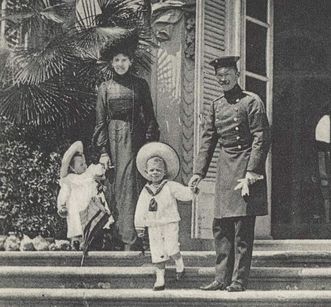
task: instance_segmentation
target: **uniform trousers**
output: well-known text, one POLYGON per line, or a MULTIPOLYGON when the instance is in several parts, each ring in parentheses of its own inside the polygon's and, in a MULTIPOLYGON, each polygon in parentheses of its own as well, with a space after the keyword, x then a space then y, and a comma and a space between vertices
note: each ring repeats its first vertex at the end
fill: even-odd
POLYGON ((221 283, 228 285, 232 282, 239 282, 243 287, 247 286, 251 264, 254 238, 254 232, 256 216, 240 216, 242 217, 214 218, 213 225, 213 232, 215 244, 216 256, 216 274, 215 279, 221 283))

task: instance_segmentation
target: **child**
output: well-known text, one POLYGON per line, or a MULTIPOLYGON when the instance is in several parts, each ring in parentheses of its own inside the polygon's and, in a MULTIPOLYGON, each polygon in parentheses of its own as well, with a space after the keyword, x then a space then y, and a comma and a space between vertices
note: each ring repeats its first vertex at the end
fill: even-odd
MULTIPOLYGON (((96 181, 105 177, 105 169, 102 164, 93 165, 92 163, 89 167, 87 167, 84 154, 83 153, 83 145, 81 141, 74 142, 63 156, 60 172, 60 184, 61 188, 57 200, 58 214, 62 217, 67 217, 67 236, 71 241, 74 249, 78 250, 82 239, 83 231, 80 218, 80 212, 87 208, 92 198, 97 196, 101 198, 107 209, 109 209, 104 198, 103 193, 98 192, 98 186, 101 184, 96 181)), ((108 224, 112 222, 112 216, 111 216, 108 224)))
POLYGON ((144 228, 148 226, 148 232, 149 236, 152 261, 155 266, 156 272, 156 281, 153 288, 153 291, 164 290, 165 286, 165 262, 171 257, 176 262, 176 279, 179 280, 184 277, 184 265, 182 256, 179 249, 178 234, 180 218, 177 207, 177 200, 186 201, 192 200, 193 194, 191 189, 171 180, 177 176, 179 169, 179 159, 176 153, 171 147, 166 144, 158 142, 152 142, 143 146, 138 153, 137 158, 137 167, 142 176, 146 178, 148 182, 141 192, 138 201, 135 214, 135 226, 139 237, 143 237, 144 228))

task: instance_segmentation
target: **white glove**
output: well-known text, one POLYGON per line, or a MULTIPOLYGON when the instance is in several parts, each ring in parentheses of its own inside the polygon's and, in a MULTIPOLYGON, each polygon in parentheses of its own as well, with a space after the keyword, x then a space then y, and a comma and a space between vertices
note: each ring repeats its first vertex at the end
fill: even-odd
POLYGON ((248 183, 251 184, 253 184, 259 180, 261 180, 265 177, 264 176, 250 171, 247 171, 245 178, 248 179, 248 183))
POLYGON ((241 189, 241 195, 244 196, 249 196, 249 180, 246 178, 237 180, 239 182, 234 189, 234 190, 238 190, 241 189))
POLYGON ((239 182, 235 188, 234 189, 234 190, 238 190, 241 189, 241 195, 244 196, 249 196, 249 186, 253 184, 259 180, 261 180, 265 177, 263 175, 257 174, 253 172, 248 171, 244 179, 242 179, 236 180, 239 182))

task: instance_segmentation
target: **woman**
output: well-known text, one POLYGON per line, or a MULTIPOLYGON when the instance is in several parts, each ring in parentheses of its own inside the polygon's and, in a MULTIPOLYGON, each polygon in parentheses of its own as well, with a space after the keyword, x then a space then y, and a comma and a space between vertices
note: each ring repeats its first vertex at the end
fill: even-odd
POLYGON ((111 188, 111 203, 113 208, 117 211, 118 215, 115 226, 116 234, 124 245, 124 250, 130 250, 137 238, 134 226, 134 218, 135 208, 139 194, 144 183, 142 178, 137 171, 135 163, 135 158, 138 151, 146 142, 158 139, 158 125, 155 118, 149 86, 145 80, 136 76, 131 73, 130 69, 132 65, 133 53, 127 48, 121 48, 112 51, 110 58, 113 69, 113 78, 102 83, 98 90, 96 109, 96 125, 94 137, 96 145, 100 153, 100 163, 102 163, 107 167, 112 169, 111 188))

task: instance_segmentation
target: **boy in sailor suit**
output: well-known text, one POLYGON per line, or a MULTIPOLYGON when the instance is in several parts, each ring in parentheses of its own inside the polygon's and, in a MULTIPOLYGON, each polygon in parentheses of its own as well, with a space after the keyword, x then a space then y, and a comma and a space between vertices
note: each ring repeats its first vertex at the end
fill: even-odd
POLYGON ((176 266, 176 279, 179 280, 184 276, 184 265, 182 256, 179 249, 178 234, 180 218, 177 207, 177 200, 184 201, 192 200, 193 196, 193 189, 171 180, 177 176, 179 169, 179 160, 177 154, 171 147, 166 144, 158 142, 152 142, 143 146, 138 153, 137 158, 137 166, 138 170, 148 181, 141 192, 138 201, 135 214, 135 227, 139 237, 143 237, 144 228, 148 226, 148 231, 152 261, 155 266, 156 272, 156 281, 153 288, 153 291, 164 290, 165 286, 165 263, 170 258, 174 259, 176 266))

